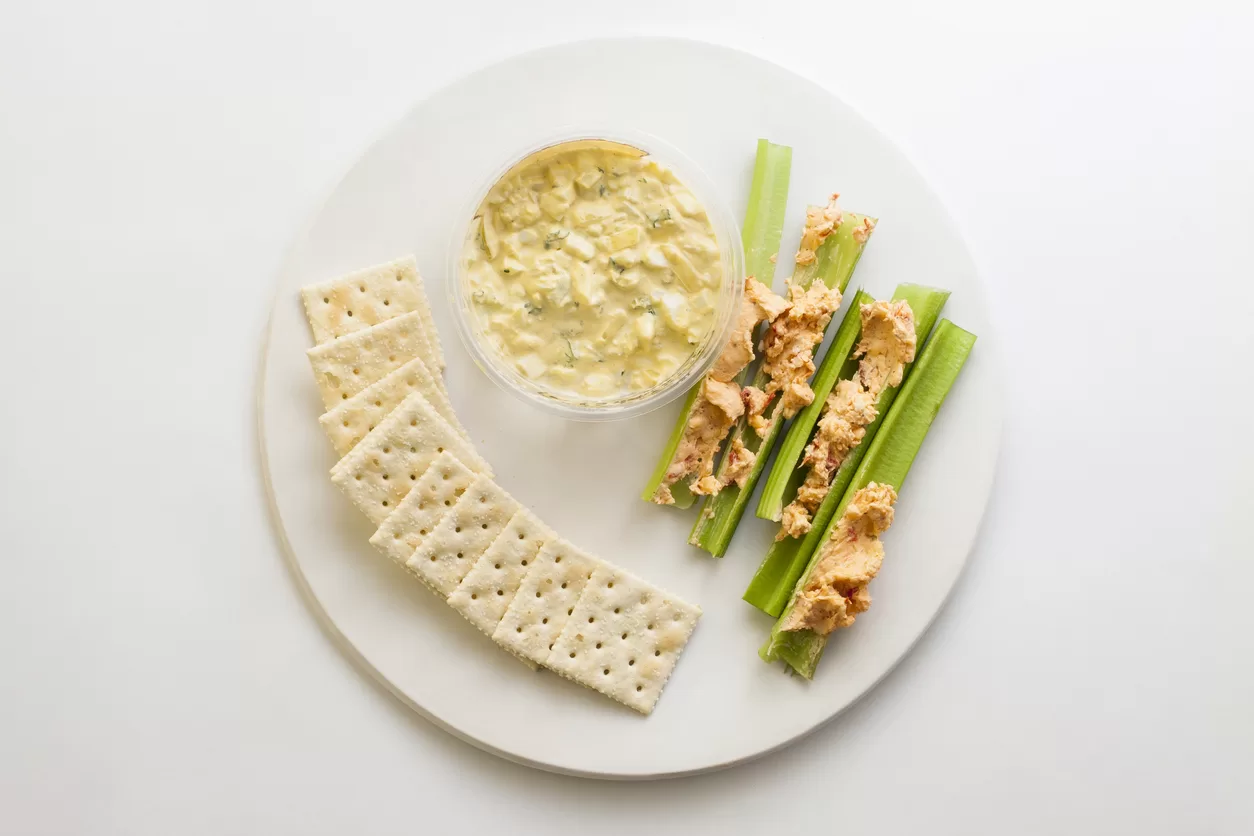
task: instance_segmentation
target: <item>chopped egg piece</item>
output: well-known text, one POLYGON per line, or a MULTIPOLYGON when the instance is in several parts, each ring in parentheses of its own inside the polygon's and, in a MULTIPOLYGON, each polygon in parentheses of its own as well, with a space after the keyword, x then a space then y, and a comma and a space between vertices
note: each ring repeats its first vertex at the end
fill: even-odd
POLYGON ((640 235, 640 227, 633 225, 612 234, 610 240, 610 247, 611 251, 616 252, 635 245, 639 241, 640 235))

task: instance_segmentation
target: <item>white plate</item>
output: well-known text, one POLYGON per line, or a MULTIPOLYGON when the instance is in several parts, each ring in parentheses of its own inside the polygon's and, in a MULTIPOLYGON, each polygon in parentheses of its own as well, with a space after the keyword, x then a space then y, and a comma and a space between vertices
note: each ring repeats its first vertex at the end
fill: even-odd
POLYGON ((835 716, 866 692, 898 662, 937 614, 967 559, 989 494, 1001 432, 1000 384, 984 290, 944 208, 909 163, 857 114, 823 89, 770 63, 723 47, 675 40, 632 39, 577 43, 522 55, 469 76, 419 104, 353 167, 293 245, 281 273, 259 394, 262 456, 276 518, 312 604, 352 656, 412 708, 472 743, 511 759, 556 771, 614 777, 654 777, 706 770, 735 763, 783 746, 835 716), (876 606, 831 641, 815 682, 809 683, 762 663, 755 654, 772 621, 739 598, 775 531, 749 511, 726 558, 718 561, 685 544, 693 514, 648 505, 638 498, 676 414, 679 403, 628 423, 574 424, 545 416, 493 387, 459 344, 442 288, 446 249, 468 222, 458 212, 485 173, 509 157, 528 136, 587 123, 618 124, 659 136, 700 163, 739 215, 743 214, 755 144, 759 135, 794 147, 790 209, 782 253, 794 252, 804 207, 839 189, 844 206, 882 218, 852 283, 886 296, 899 281, 923 282, 954 291, 945 315, 982 337, 912 469, 886 543, 886 564, 872 587, 876 606), (653 715, 646 718, 555 676, 526 670, 366 543, 373 529, 332 486, 326 474, 336 459, 316 420, 321 408, 304 352, 312 343, 296 291, 300 285, 412 252, 424 273, 447 356, 447 381, 454 406, 504 486, 568 539, 700 605, 706 611, 653 715))

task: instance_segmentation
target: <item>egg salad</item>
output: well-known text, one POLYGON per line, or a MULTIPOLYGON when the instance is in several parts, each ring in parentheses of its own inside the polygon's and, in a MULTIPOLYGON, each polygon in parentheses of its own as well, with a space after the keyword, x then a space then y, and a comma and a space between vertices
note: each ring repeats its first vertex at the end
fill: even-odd
POLYGON ((723 271, 719 242, 705 208, 668 168, 634 148, 610 142, 576 141, 544 149, 513 168, 491 190, 479 208, 464 246, 462 264, 476 331, 494 353, 524 376, 549 390, 591 400, 608 400, 653 388, 675 374, 712 337, 723 271))

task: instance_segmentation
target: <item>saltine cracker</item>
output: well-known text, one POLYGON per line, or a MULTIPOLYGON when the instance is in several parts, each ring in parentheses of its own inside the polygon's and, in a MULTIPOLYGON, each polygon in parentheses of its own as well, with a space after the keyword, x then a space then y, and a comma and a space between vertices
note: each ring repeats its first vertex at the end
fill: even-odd
POLYGON ((347 400, 342 401, 320 417, 319 421, 339 455, 344 456, 411 393, 418 392, 423 395, 437 412, 464 437, 468 435, 458 420, 443 388, 432 375, 422 358, 416 357, 347 400))
POLYGON ((392 513, 439 454, 448 451, 475 473, 491 474, 490 467, 465 439, 439 415, 421 394, 413 393, 332 468, 331 479, 377 527, 392 513))
POLYGON ((555 672, 602 693, 644 714, 651 712, 701 614, 699 609, 613 566, 603 564, 589 580, 544 665, 555 672))
POLYGON ((432 353, 426 358, 436 371, 444 369, 444 361, 438 335, 414 256, 408 256, 393 261, 359 270, 331 280, 310 285, 301 289, 302 299, 316 344, 320 344, 412 312, 418 314, 432 353))

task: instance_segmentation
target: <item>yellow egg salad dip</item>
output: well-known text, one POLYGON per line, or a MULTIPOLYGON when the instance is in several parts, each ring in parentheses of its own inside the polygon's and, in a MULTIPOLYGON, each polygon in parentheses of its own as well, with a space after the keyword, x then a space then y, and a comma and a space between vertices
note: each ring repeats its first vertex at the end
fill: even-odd
POLYGON ((723 271, 718 241, 705 209, 669 169, 631 146, 599 141, 575 141, 544 149, 516 166, 494 186, 480 206, 464 248, 463 264, 475 327, 490 350, 524 376, 549 390, 585 400, 608 400, 651 388, 669 378, 705 343, 714 327, 723 271))

